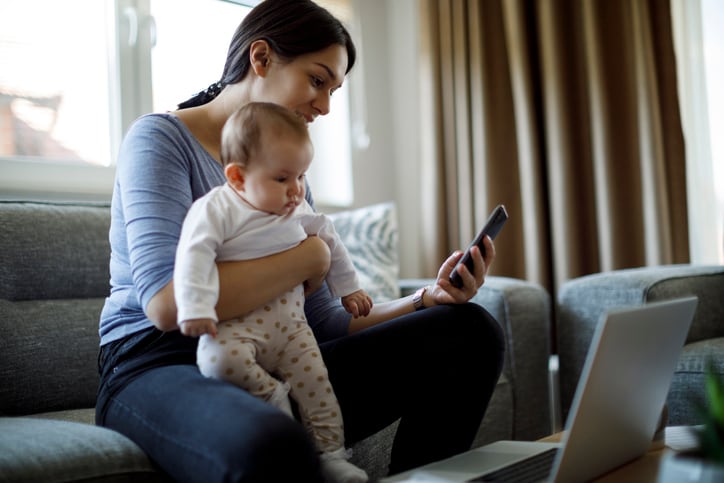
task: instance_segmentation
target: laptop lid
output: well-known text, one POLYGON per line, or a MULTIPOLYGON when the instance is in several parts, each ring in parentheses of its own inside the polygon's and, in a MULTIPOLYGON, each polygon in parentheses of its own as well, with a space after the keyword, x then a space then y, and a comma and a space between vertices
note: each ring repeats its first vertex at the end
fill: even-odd
POLYGON ((643 306, 612 310, 605 315, 596 328, 569 415, 560 450, 553 468, 554 481, 563 483, 589 480, 643 455, 649 448, 668 393, 673 374, 692 321, 698 300, 694 296, 677 299, 650 303, 643 306))

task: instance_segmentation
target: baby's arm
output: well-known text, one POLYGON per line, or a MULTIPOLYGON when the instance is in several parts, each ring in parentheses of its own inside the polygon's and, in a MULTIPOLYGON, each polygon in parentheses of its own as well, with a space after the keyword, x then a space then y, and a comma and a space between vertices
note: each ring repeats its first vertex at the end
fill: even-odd
POLYGON ((316 235, 326 242, 330 248, 331 260, 330 268, 326 275, 326 279, 329 289, 333 296, 341 298, 341 302, 346 311, 350 313, 356 318, 368 316, 373 306, 373 301, 366 291, 359 287, 359 281, 353 263, 332 222, 328 217, 322 214, 312 212, 310 207, 303 205, 301 210, 307 209, 307 215, 300 217, 305 230, 310 235, 316 235))
POLYGON ((174 272, 174 293, 176 301, 178 326, 183 335, 196 336, 204 334, 216 335, 215 321, 218 319, 214 308, 218 299, 219 284, 217 267, 215 261, 217 252, 224 238, 223 231, 223 215, 216 210, 208 194, 193 204, 186 217, 183 224, 177 250, 174 272))
POLYGON ((181 333, 187 336, 196 337, 206 334, 216 337, 217 333, 216 321, 214 319, 206 318, 200 318, 198 319, 189 319, 181 321, 179 325, 181 333))
POLYGON ((345 296, 341 297, 342 304, 347 312, 351 313, 355 318, 368 315, 373 305, 373 302, 370 296, 362 288, 345 296))
POLYGON ((350 294, 360 290, 359 281, 353 263, 332 222, 326 215, 313 212, 308 205, 301 205, 298 209, 303 213, 305 206, 307 211, 300 216, 300 221, 307 235, 316 235, 329 246, 331 259, 329 269, 326 275, 326 281, 331 293, 335 297, 340 297, 345 294, 350 294))

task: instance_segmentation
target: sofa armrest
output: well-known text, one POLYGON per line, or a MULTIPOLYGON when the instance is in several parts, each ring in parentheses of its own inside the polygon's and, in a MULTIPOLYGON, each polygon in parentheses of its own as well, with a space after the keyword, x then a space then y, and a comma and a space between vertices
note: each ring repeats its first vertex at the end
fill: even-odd
POLYGON ((483 286, 472 300, 487 309, 503 328, 506 340, 506 353, 503 374, 510 381, 513 391, 514 420, 513 439, 522 440, 534 440, 550 434, 551 430, 550 396, 549 389, 548 368, 551 351, 551 302, 549 293, 539 284, 512 278, 496 276, 488 276, 483 286))
MULTIPOLYGON (((512 278, 496 276, 487 276, 485 283, 471 301, 480 304, 498 321, 503 329, 506 341, 506 351, 503 375, 509 382, 512 388, 513 416, 512 438, 520 440, 533 440, 550 434, 551 428, 550 398, 548 379, 548 365, 551 352, 551 302, 549 293, 540 285, 530 282, 512 278)), ((434 283, 433 279, 402 279, 400 283, 403 296, 414 292, 417 288, 434 283)))
POLYGON ((399 280, 400 293, 401 297, 413 294, 418 288, 428 285, 434 284, 435 280, 431 278, 409 278, 399 280))
POLYGON ((724 326, 721 322, 724 312, 724 301, 720 298, 724 287, 724 266, 699 266, 686 264, 624 269, 585 276, 570 280, 561 286, 557 300, 557 326, 560 373, 561 405, 564 419, 572 401, 596 326, 603 315, 610 309, 625 306, 639 306, 651 301, 669 299, 689 295, 697 295, 700 299, 686 343, 724 336, 724 326))

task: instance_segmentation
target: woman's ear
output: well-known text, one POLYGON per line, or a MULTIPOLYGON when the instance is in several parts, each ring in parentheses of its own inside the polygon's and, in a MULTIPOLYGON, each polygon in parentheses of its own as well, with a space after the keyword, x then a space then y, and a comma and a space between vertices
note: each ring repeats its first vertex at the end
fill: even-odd
POLYGON ((238 191, 243 191, 244 187, 244 179, 245 174, 244 169, 241 165, 234 163, 228 163, 225 168, 225 175, 229 183, 232 187, 238 191))
POLYGON ((256 74, 261 77, 265 76, 271 61, 272 50, 266 40, 256 40, 251 44, 249 52, 251 67, 256 74))

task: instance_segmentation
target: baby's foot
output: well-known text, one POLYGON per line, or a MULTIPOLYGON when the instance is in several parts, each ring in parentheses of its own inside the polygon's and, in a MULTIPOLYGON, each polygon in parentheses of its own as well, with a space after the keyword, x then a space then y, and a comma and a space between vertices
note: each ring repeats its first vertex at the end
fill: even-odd
POLYGON ((274 391, 269 398, 268 402, 274 406, 281 410, 292 418, 294 417, 288 394, 289 394, 290 387, 288 383, 284 382, 280 382, 276 387, 274 391))
POLYGON ((322 470, 324 478, 327 483, 364 483, 368 481, 368 477, 366 472, 354 465, 348 461, 348 452, 343 448, 330 452, 323 453, 320 457, 321 458, 322 470))

